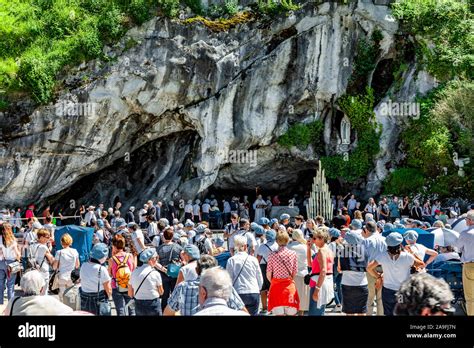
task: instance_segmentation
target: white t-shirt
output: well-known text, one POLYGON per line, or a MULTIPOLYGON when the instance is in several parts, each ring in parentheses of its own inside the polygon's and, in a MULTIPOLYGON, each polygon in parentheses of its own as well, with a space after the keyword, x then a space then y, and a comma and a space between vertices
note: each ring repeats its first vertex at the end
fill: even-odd
POLYGON ((193 209, 193 205, 191 204, 186 204, 184 209, 185 211, 185 213, 191 213, 192 215, 193 209))
POLYGON ((191 229, 192 230, 186 231, 188 237, 188 241, 191 245, 193 242, 194 238, 196 235, 196 231, 195 231, 191 229))
POLYGON ((95 230, 97 231, 95 232, 100 242, 103 242, 104 238, 104 233, 103 229, 97 229, 99 230, 95 230))
POLYGON ((258 256, 262 256, 262 259, 260 260, 260 264, 266 264, 270 253, 278 250, 278 245, 275 241, 270 243, 268 242, 264 244, 260 245, 260 246, 257 250, 256 255, 258 256))
POLYGON ((130 283, 135 293, 134 295, 136 299, 143 300, 150 300, 155 299, 160 297, 158 290, 158 287, 162 285, 162 281, 161 276, 157 270, 153 270, 148 264, 144 264, 133 271, 131 277, 130 283), (147 276, 145 280, 143 282, 144 276, 147 276), (142 282, 141 288, 139 287, 142 282))
POLYGON ((297 256, 297 264, 298 270, 297 275, 300 276, 304 276, 308 274, 307 253, 307 247, 306 245, 296 241, 292 241, 288 246, 289 249, 295 251, 297 256))
POLYGON ((141 252, 144 251, 138 242, 139 239, 143 245, 145 245, 143 233, 141 229, 138 229, 132 233, 131 236, 132 241, 134 244, 135 248, 139 254, 141 252))
POLYGON ((148 228, 148 235, 151 239, 154 236, 158 234, 158 228, 157 223, 153 221, 154 222, 150 222, 148 228))
POLYGON ((87 262, 81 265, 80 271, 81 287, 83 292, 88 293, 98 293, 99 270, 101 266, 99 289, 99 291, 104 290, 103 283, 108 282, 112 279, 110 276, 107 269, 103 266, 96 263, 87 262))
POLYGON ((76 260, 78 260, 79 256, 77 250, 73 248, 67 247, 69 248, 63 249, 58 251, 55 256, 55 260, 59 260, 59 279, 67 280, 71 279, 70 277, 71 271, 75 269, 76 264, 76 260))
POLYGON ((139 223, 142 223, 146 222, 146 215, 144 216, 141 215, 148 213, 146 212, 148 211, 142 208, 141 210, 140 208, 139 215, 139 223))
POLYGON ((33 255, 35 259, 38 266, 38 267, 41 266, 39 270, 45 277, 45 278, 49 278, 49 266, 48 261, 45 257, 45 255, 49 250, 47 246, 39 243, 32 247, 32 249, 33 255))
POLYGON ((37 236, 35 232, 31 230, 32 231, 27 232, 24 238, 27 243, 30 244, 37 241, 37 236))
POLYGON ((97 219, 94 212, 93 211, 89 211, 85 214, 85 218, 86 224, 90 224, 92 220, 93 221, 97 221, 97 219))
POLYGON ((155 247, 158 247, 161 243, 161 237, 162 236, 158 235, 154 237, 152 241, 152 245, 155 247))
POLYGON ((196 280, 198 277, 196 270, 197 262, 195 261, 192 262, 184 266, 180 269, 180 272, 182 272, 184 279, 184 281, 189 281, 196 280))
POLYGON ((342 278, 341 283, 342 285, 351 286, 363 286, 368 284, 367 278, 366 276, 366 272, 359 272, 347 270, 342 272, 342 278))
POLYGON ((56 226, 52 224, 44 224, 43 227, 47 229, 50 233, 51 236, 54 240, 54 233, 56 226))
POLYGON ((348 209, 351 210, 355 209, 356 208, 357 200, 355 199, 349 199, 348 202, 348 209))
POLYGON ((460 260, 460 257, 458 253, 456 252, 449 252, 447 253, 442 253, 438 254, 433 263, 442 262, 444 262, 448 260, 460 260))
POLYGON ((209 213, 210 209, 210 205, 206 203, 205 202, 202 206, 202 212, 205 213, 209 213))
POLYGON ((11 245, 7 247, 4 246, 2 237, 0 235, 0 260, 6 260, 11 261, 16 260, 17 256, 16 252, 15 254, 15 249, 17 245, 17 241, 13 241, 11 245))
POLYGON ((195 204, 194 206, 193 204, 193 215, 197 216, 198 214, 199 216, 200 208, 199 204, 195 204))
POLYGON ((388 289, 396 291, 400 289, 401 284, 410 277, 410 271, 411 267, 414 263, 414 256, 406 252, 402 251, 399 256, 397 260, 390 259, 388 252, 382 253, 377 256, 375 260, 382 266, 383 270, 383 286, 388 289))
POLYGON ((207 237, 204 242, 204 246, 207 253, 212 255, 213 246, 212 241, 212 239, 208 237, 207 237))
POLYGON ((423 262, 425 257, 427 248, 424 245, 416 243, 415 244, 411 244, 409 245, 412 251, 413 251, 423 262))

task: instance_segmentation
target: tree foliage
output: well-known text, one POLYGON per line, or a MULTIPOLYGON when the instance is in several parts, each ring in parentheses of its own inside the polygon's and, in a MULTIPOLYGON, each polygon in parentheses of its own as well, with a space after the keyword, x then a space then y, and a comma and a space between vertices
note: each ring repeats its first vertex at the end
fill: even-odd
POLYGON ((418 57, 431 73, 440 79, 446 81, 456 76, 470 78, 474 78, 474 16, 467 1, 451 0, 408 0, 392 3, 393 14, 401 21, 402 30, 411 35, 415 39, 418 49, 418 57))

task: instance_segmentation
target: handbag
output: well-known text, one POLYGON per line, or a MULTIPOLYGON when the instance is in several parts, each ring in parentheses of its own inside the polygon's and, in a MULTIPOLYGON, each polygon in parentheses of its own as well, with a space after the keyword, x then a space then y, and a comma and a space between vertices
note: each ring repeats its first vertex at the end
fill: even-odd
POLYGON ((176 264, 177 263, 172 262, 171 257, 172 259, 173 251, 175 246, 174 244, 171 250, 169 259, 169 263, 167 267, 167 275, 172 278, 176 278, 178 277, 181 266, 176 264))
POLYGON ((8 275, 9 279, 12 275, 14 275, 23 270, 23 267, 21 263, 22 262, 17 261, 7 264, 8 269, 7 270, 8 275))
POLYGON ((58 269, 54 271, 49 280, 49 288, 50 292, 54 294, 58 294, 59 292, 59 270, 61 257, 61 253, 59 252, 58 251, 59 254, 58 269))
POLYGON ((98 282, 97 301, 97 311, 98 311, 97 315, 102 316, 111 316, 111 305, 108 299, 109 298, 105 298, 105 301, 100 301, 100 276, 102 268, 102 265, 99 265, 98 282))
POLYGON ((315 275, 319 275, 316 273, 312 273, 310 274, 306 274, 304 277, 304 283, 307 285, 311 284, 310 283, 311 277, 315 275))

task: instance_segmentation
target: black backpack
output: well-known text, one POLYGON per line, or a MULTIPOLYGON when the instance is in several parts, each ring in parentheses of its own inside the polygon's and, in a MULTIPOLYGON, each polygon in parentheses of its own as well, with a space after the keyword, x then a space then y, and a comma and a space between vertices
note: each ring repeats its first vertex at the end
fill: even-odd
POLYGON ((199 250, 201 255, 206 254, 207 254, 207 251, 205 245, 205 241, 207 240, 207 236, 203 238, 195 243, 199 250))

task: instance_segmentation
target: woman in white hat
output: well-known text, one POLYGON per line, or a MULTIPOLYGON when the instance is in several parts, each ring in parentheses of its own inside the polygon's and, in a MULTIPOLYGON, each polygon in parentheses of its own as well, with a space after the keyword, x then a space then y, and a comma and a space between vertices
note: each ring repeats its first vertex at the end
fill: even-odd
POLYGON ((394 308, 396 304, 396 293, 400 288, 402 283, 410 277, 410 271, 412 266, 423 268, 424 264, 412 255, 403 250, 402 242, 403 238, 401 234, 397 232, 392 232, 386 237, 387 251, 384 253, 380 253, 369 265, 367 270, 372 276, 376 278, 376 288, 382 287, 382 299, 384 311, 384 315, 389 316, 393 316, 394 308), (380 273, 375 270, 378 265, 382 266, 383 272, 380 273))
POLYGON ((425 266, 433 262, 436 258, 438 254, 435 250, 428 248, 421 244, 417 243, 418 235, 417 231, 412 230, 408 230, 403 236, 407 244, 404 250, 413 255, 423 262, 426 254, 430 256, 428 260, 426 261, 425 266))
POLYGON ((135 310, 137 316, 162 316, 162 309, 160 297, 164 292, 161 275, 160 274, 155 267, 157 264, 158 257, 155 248, 149 248, 141 252, 140 259, 143 263, 143 265, 135 269, 132 273, 130 282, 128 295, 135 300, 135 310))

